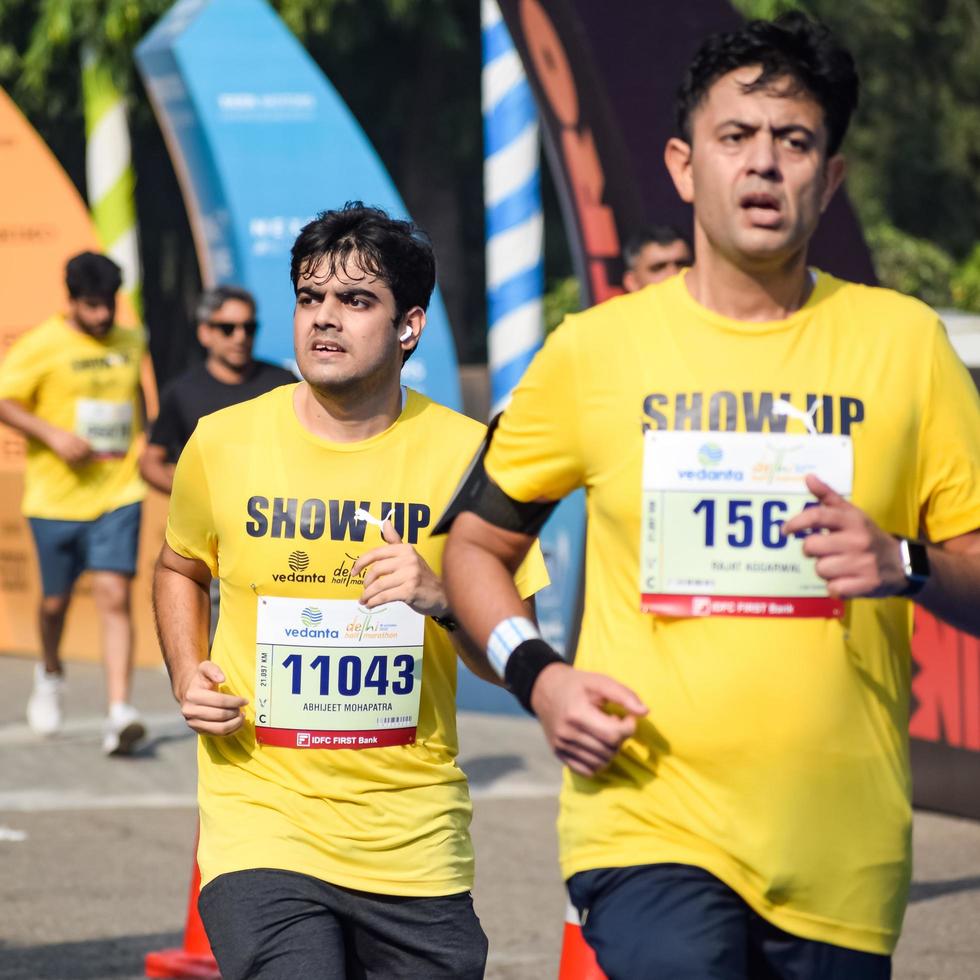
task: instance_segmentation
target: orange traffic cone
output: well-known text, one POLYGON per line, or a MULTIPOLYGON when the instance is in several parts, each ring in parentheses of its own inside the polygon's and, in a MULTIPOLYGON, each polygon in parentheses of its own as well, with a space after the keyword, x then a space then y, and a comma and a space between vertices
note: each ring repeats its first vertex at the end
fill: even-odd
POLYGON ((145 957, 145 975, 149 978, 168 980, 222 980, 197 908, 197 903, 200 887, 200 871, 196 860, 197 842, 195 838, 195 857, 192 872, 188 908, 182 948, 171 948, 148 953, 145 957))
POLYGON ((598 965, 595 954, 583 937, 580 917, 576 908, 569 902, 567 906, 565 921, 562 952, 559 969, 559 980, 608 980, 598 965))

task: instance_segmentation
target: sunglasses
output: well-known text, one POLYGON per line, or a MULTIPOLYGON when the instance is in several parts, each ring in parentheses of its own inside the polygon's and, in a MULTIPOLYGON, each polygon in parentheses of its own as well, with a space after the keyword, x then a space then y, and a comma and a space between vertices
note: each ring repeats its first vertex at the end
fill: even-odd
POLYGON ((243 322, 208 321, 208 325, 213 328, 218 329, 227 337, 231 337, 237 328, 242 328, 247 336, 251 337, 255 335, 258 327, 258 323, 255 319, 243 322))

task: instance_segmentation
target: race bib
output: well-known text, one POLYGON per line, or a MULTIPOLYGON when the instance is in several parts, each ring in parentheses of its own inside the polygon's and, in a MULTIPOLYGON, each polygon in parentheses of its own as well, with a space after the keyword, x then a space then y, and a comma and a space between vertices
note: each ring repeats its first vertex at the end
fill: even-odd
POLYGON ((826 583, 816 573, 814 560, 802 554, 803 537, 782 537, 782 522, 815 502, 803 479, 813 473, 845 497, 852 493, 853 459, 851 440, 848 436, 648 431, 645 435, 640 585, 642 611, 673 617, 717 616, 836 617, 843 615, 844 601, 827 595, 826 583))
POLYGON ((95 399, 77 399, 76 404, 75 433, 89 443, 96 459, 122 458, 127 454, 132 440, 133 422, 133 402, 122 403, 95 399))
POLYGON ((353 600, 320 600, 259 596, 257 614, 255 709, 256 738, 259 743, 285 747, 315 749, 357 749, 408 744, 415 742, 422 680, 424 617, 399 601, 374 610, 366 610, 353 600))

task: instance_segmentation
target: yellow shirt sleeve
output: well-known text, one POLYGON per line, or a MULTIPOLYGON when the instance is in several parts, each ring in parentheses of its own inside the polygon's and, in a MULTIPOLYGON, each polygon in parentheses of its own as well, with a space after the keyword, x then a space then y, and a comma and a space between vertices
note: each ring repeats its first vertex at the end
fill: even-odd
POLYGON ((526 599, 540 591, 552 583, 550 578, 538 540, 535 540, 513 578, 522 599, 526 599))
POLYGON ((574 316, 567 318, 549 338, 535 357, 518 386, 496 429, 485 462, 488 475, 513 499, 524 502, 540 499, 559 500, 585 482, 584 458, 577 405, 573 395, 582 390, 577 376, 578 360, 575 344, 577 332, 574 316))
POLYGON ((218 575, 218 538, 214 520, 211 498, 198 429, 191 437, 181 454, 175 470, 166 531, 166 543, 178 554, 186 558, 200 560, 208 566, 213 577, 218 575))
POLYGON ((980 528, 980 402, 977 389, 967 370, 953 349, 942 324, 938 323, 923 410, 918 470, 920 493, 920 518, 928 539, 939 542, 980 528))
POLYGON ((31 334, 27 334, 12 345, 0 366, 0 398, 14 400, 29 408, 33 406, 37 390, 46 367, 46 360, 37 349, 32 340, 31 334))

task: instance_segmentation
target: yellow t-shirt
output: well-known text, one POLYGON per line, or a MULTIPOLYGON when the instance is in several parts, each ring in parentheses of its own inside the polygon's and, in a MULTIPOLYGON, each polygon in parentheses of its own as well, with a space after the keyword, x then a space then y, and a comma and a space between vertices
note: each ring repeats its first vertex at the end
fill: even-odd
POLYGON ((142 499, 146 491, 138 471, 138 436, 143 426, 139 382, 140 363, 145 349, 142 330, 114 326, 101 341, 72 327, 58 314, 23 335, 12 346, 0 367, 0 398, 14 400, 46 422, 87 439, 96 451, 92 459, 81 466, 70 466, 40 441, 28 438, 23 514, 37 518, 86 521, 142 499))
MULTIPOLYGON (((364 508, 377 519, 394 508, 394 522, 438 575, 445 538, 428 536, 484 436, 485 427, 409 390, 401 417, 383 433, 357 443, 331 443, 315 437, 298 422, 293 405, 294 386, 287 386, 203 418, 181 455, 175 475, 166 540, 179 555, 204 561, 220 579, 221 612, 211 657, 227 675, 224 690, 249 698, 244 727, 232 737, 199 739, 200 867, 204 883, 225 872, 263 867, 296 871, 340 885, 382 894, 432 897, 466 891, 472 885, 473 857, 468 831, 471 809, 465 777, 454 761, 458 750, 455 717, 456 655, 446 630, 425 619, 421 698, 415 744, 369 749, 293 749, 255 742, 256 633, 258 596, 357 600, 364 584, 349 577, 357 556, 383 543, 378 528, 352 521, 355 509, 364 508), (314 510, 326 520, 304 520, 314 510)), ((516 578, 524 596, 542 589, 549 580, 537 547, 516 578)))
POLYGON ((588 527, 585 612, 575 666, 610 675, 635 690, 650 710, 608 770, 592 780, 565 773, 559 828, 563 873, 671 861, 701 867, 726 882, 766 919, 792 934, 880 954, 890 954, 899 936, 910 874, 910 778, 908 758, 911 604, 901 599, 850 601, 841 620, 737 618, 667 619, 640 612, 641 480, 645 429, 804 432, 802 422, 772 413, 773 400, 783 397, 803 411, 816 402, 815 423, 820 432, 851 435, 854 460, 853 502, 883 528, 897 534, 942 540, 980 528, 980 409, 976 390, 932 310, 895 292, 850 284, 821 273, 807 306, 782 321, 749 324, 717 315, 692 300, 682 275, 568 318, 537 355, 504 414, 485 462, 490 476, 514 499, 559 498, 580 485, 587 488, 588 527))

